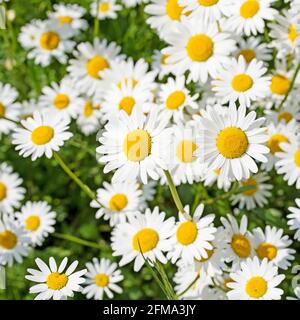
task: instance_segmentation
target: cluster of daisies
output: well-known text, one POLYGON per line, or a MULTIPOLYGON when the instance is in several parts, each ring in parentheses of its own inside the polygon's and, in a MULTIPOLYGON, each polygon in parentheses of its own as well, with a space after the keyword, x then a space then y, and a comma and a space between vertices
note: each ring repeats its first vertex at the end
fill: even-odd
MULTIPOLYGON (((108 221, 112 228, 111 239, 112 256, 120 258, 118 264, 105 259, 89 261, 85 269, 75 272, 78 262, 74 262, 67 268, 67 257, 58 265, 52 257, 48 265, 40 259, 35 259, 39 270, 29 269, 26 279, 38 283, 29 290, 39 299, 62 299, 73 296, 74 292, 81 291, 89 298, 102 299, 104 294, 109 298, 123 291, 117 283, 124 279, 119 268, 132 262, 134 272, 139 272, 146 261, 151 265, 171 263, 177 266, 174 289, 179 298, 206 299, 281 299, 287 295, 280 287, 287 271, 296 263, 292 240, 286 232, 293 234, 295 242, 300 242, 300 199, 295 199, 295 207, 289 208, 286 230, 271 226, 249 228, 252 210, 266 206, 272 195, 271 175, 281 175, 288 185, 300 190, 300 101, 297 96, 300 88, 300 1, 282 1, 282 10, 274 0, 173 0, 127 1, 101 0, 91 3, 90 14, 96 19, 116 19, 124 6, 134 11, 137 5, 144 7, 147 23, 161 39, 163 49, 154 51, 151 65, 142 58, 136 61, 122 53, 122 47, 97 36, 92 42, 79 42, 89 27, 86 10, 76 4, 56 4, 46 20, 34 20, 22 27, 18 38, 20 44, 35 64, 45 67, 56 61, 66 66, 66 73, 60 81, 44 87, 38 99, 20 102, 17 90, 8 84, 0 83, 0 134, 11 135, 11 141, 20 156, 31 157, 32 161, 44 156, 51 158, 73 136, 69 124, 74 123, 85 136, 97 134, 98 146, 96 150, 99 172, 112 173, 112 179, 103 183, 90 205, 96 212, 96 218, 108 221), (175 186, 199 184, 208 189, 213 186, 225 193, 230 192, 229 202, 237 211, 221 217, 218 213, 207 213, 202 202, 194 209, 187 205, 174 211, 171 218, 158 207, 150 209, 147 202, 154 199, 157 185, 169 185, 176 199, 175 186)), ((21 178, 5 163, 0 166, 0 211, 2 215, 0 238, 0 264, 4 265, 22 261, 32 247, 42 245, 45 238, 54 231, 55 214, 46 202, 29 202, 21 206, 25 194, 21 178)), ((295 288, 295 295, 300 299, 300 286, 295 288)))

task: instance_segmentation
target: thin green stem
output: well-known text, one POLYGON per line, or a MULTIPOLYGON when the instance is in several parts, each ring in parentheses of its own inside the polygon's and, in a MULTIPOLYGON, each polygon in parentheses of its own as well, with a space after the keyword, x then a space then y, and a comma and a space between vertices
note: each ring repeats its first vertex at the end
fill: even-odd
POLYGON ((96 7, 96 14, 94 22, 94 30, 93 37, 95 38, 99 36, 100 28, 100 20, 98 16, 99 8, 100 0, 97 0, 96 7))
POLYGON ((103 245, 93 242, 76 237, 71 235, 59 233, 53 233, 52 236, 56 238, 61 239, 75 243, 79 244, 80 245, 97 249, 101 250, 104 249, 104 245, 103 245))
POLYGON ((184 290, 180 293, 179 292, 178 297, 181 297, 182 296, 192 288, 196 283, 199 280, 200 276, 200 272, 198 272, 195 278, 189 286, 184 290))
POLYGON ((158 272, 159 273, 162 280, 163 284, 165 288, 168 293, 168 299, 171 300, 178 300, 178 298, 173 289, 173 287, 170 282, 168 277, 163 266, 160 262, 157 261, 155 264, 155 267, 158 272))
POLYGON ((12 119, 8 118, 4 116, 5 117, 1 117, 2 119, 15 123, 17 125, 21 125, 21 126, 23 125, 19 122, 12 119))
POLYGON ((300 63, 299 63, 296 69, 292 79, 291 82, 289 89, 286 94, 284 98, 278 107, 277 110, 280 111, 287 100, 289 96, 289 95, 293 89, 296 79, 300 70, 300 63))

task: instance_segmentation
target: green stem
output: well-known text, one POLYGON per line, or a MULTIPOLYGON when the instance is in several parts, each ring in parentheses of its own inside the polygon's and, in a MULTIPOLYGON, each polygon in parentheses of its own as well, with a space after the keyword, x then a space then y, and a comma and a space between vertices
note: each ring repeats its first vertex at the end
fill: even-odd
POLYGON ((98 16, 98 15, 100 0, 97 0, 96 6, 97 10, 94 22, 94 32, 93 37, 95 38, 99 36, 100 26, 100 20, 98 16))
POLYGON ((289 95, 293 89, 296 79, 300 70, 300 63, 299 63, 296 69, 292 79, 291 82, 289 89, 286 94, 284 98, 280 104, 277 109, 279 111, 281 110, 284 104, 287 100, 289 96, 289 95))
POLYGON ((184 208, 178 193, 173 181, 173 180, 169 171, 168 170, 164 170, 165 175, 168 183, 169 188, 175 204, 177 208, 180 213, 185 213, 184 208))
POLYGON ((199 279, 200 277, 200 272, 198 272, 197 275, 190 285, 184 290, 180 293, 179 292, 178 297, 181 297, 182 296, 192 288, 196 283, 199 279))
POLYGON ((209 199, 203 201, 203 204, 208 205, 210 205, 217 201, 224 200, 231 197, 234 193, 235 194, 238 189, 239 185, 238 183, 235 183, 231 189, 231 190, 217 197, 209 199))
POLYGON ((101 250, 105 247, 103 245, 86 240, 70 235, 66 234, 57 233, 53 233, 52 236, 56 238, 61 239, 79 244, 83 246, 85 246, 101 250))
POLYGON ((171 300, 178 300, 178 298, 174 291, 172 286, 167 275, 163 266, 160 262, 157 261, 155 264, 155 267, 159 274, 162 280, 162 282, 168 294, 168 299, 171 300))

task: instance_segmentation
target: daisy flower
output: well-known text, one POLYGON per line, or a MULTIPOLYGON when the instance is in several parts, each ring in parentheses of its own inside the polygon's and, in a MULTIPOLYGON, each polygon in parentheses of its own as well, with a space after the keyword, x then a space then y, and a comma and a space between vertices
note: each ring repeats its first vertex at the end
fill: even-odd
POLYGON ((42 90, 42 94, 39 101, 40 106, 43 108, 52 110, 57 113, 69 120, 72 118, 76 118, 79 112, 82 107, 84 102, 82 98, 80 98, 78 91, 74 89, 73 83, 71 82, 69 78, 63 78, 60 83, 52 83, 51 86, 44 87, 42 90))
POLYGON ((192 81, 196 82, 200 80, 201 82, 206 83, 209 75, 212 77, 216 77, 220 69, 224 63, 228 62, 229 58, 229 54, 235 50, 235 40, 229 39, 229 35, 225 33, 220 33, 216 23, 206 24, 200 20, 200 21, 193 19, 183 19, 182 23, 174 30, 169 30, 165 36, 166 42, 170 46, 162 50, 162 53, 168 56, 166 62, 172 64, 171 72, 176 75, 183 75, 186 71, 190 71, 187 78, 188 82, 192 81))
POLYGON ((15 208, 19 208, 20 204, 24 197, 26 191, 21 185, 23 181, 18 174, 13 172, 13 168, 5 163, 1 163, 0 166, 0 214, 6 213, 9 214, 13 212, 15 208))
POLYGON ((267 120, 271 123, 273 123, 277 125, 280 123, 285 124, 283 125, 287 124, 294 119, 299 123, 300 119, 300 112, 299 103, 296 98, 292 93, 290 99, 288 99, 287 103, 283 106, 281 110, 266 110, 265 112, 267 120))
POLYGON ((52 158, 53 152, 59 151, 60 147, 63 146, 64 142, 70 139, 73 134, 67 131, 69 128, 69 121, 63 118, 59 114, 48 111, 38 112, 40 111, 35 111, 32 118, 30 118, 21 121, 23 128, 16 128, 12 136, 12 143, 17 146, 15 148, 21 156, 26 157, 31 156, 32 162, 44 155, 48 158, 52 158))
POLYGON ((227 284, 232 290, 227 293, 229 300, 280 300, 283 293, 283 289, 276 288, 284 279, 285 275, 278 275, 278 268, 266 259, 264 259, 261 263, 258 258, 254 257, 253 259, 248 259, 244 262, 242 262, 239 270, 230 274, 233 281, 227 284))
POLYGON ((212 170, 221 169, 220 174, 220 178, 241 180, 250 178, 250 173, 257 173, 258 169, 254 159, 260 162, 267 162, 265 155, 270 151, 263 143, 268 139, 265 133, 265 128, 260 128, 266 119, 262 118, 255 119, 257 114, 253 111, 246 115, 246 110, 245 106, 241 106, 237 109, 235 105, 231 105, 228 109, 228 117, 224 118, 220 116, 216 110, 212 108, 207 108, 207 113, 199 120, 201 121, 204 147, 200 152, 204 152, 204 161, 209 165, 208 170, 212 170))
POLYGON ((32 118, 34 111, 39 110, 39 106, 38 102, 34 99, 29 99, 31 100, 26 100, 21 102, 19 107, 20 111, 19 113, 18 120, 19 121, 26 119, 30 117, 32 118))
POLYGON ((265 97, 268 92, 270 78, 264 75, 268 69, 263 66, 263 61, 258 61, 254 58, 248 65, 242 55, 237 59, 239 60, 233 59, 224 68, 220 70, 217 80, 212 81, 213 91, 215 91, 217 97, 221 99, 222 104, 230 103, 231 104, 239 100, 239 104, 249 107, 252 101, 256 101, 265 97))
POLYGON ((144 214, 140 213, 128 216, 128 222, 118 224, 112 232, 112 242, 113 256, 122 256, 122 257, 118 265, 123 266, 134 260, 134 271, 138 272, 145 263, 145 259, 152 263, 157 260, 164 264, 168 262, 163 253, 171 250, 171 245, 170 238, 173 232, 174 226, 174 216, 165 220, 165 212, 159 212, 159 208, 155 207, 152 213, 148 207, 144 214))
POLYGON ((209 171, 204 170, 204 175, 202 181, 203 179, 204 186, 208 186, 210 187, 215 183, 217 182, 217 185, 218 189, 223 189, 224 191, 228 191, 231 185, 231 181, 221 176, 221 169, 216 169, 214 170, 207 170, 209 171))
POLYGON ((74 296, 74 292, 78 292, 82 291, 82 287, 80 285, 86 281, 83 276, 88 271, 85 269, 75 272, 74 272, 78 265, 78 261, 72 262, 70 266, 66 269, 69 258, 65 257, 58 267, 55 260, 52 256, 49 259, 49 266, 39 258, 35 259, 35 261, 38 267, 38 270, 34 269, 27 269, 28 275, 24 276, 27 280, 38 283, 30 288, 29 292, 34 294, 38 293, 34 300, 48 300, 52 298, 55 300, 60 300, 65 298, 74 296))
POLYGON ((123 0, 122 2, 124 3, 125 7, 130 8, 134 7, 143 3, 143 2, 145 3, 149 1, 147 0, 123 0))
POLYGON ((28 233, 32 245, 37 246, 35 245, 41 246, 44 240, 49 234, 54 232, 54 225, 56 222, 56 213, 52 211, 51 207, 45 201, 41 201, 35 202, 27 201, 25 205, 21 207, 20 212, 16 212, 16 217, 20 223, 28 233))
POLYGON ((224 227, 224 245, 225 243, 224 255, 226 262, 232 262, 232 269, 236 269, 239 265, 241 261, 243 261, 247 258, 254 256, 254 250, 253 245, 251 241, 251 233, 247 229, 248 220, 246 215, 243 215, 239 225, 238 221, 233 216, 228 214, 227 219, 221 216, 221 222, 224 227))
POLYGON ((169 119, 173 118, 176 122, 184 120, 184 110, 188 107, 194 109, 198 109, 198 105, 196 101, 198 98, 198 93, 192 96, 188 89, 186 88, 185 83, 185 76, 179 76, 174 79, 170 77, 168 78, 167 83, 161 85, 159 89, 158 97, 156 102, 159 106, 162 111, 162 116, 169 119))
POLYGON ((109 43, 105 40, 100 41, 99 39, 95 39, 93 44, 86 42, 79 44, 74 54, 76 59, 70 59, 70 64, 67 69, 74 84, 79 91, 90 96, 93 96, 97 90, 104 90, 104 84, 102 80, 102 71, 110 67, 111 60, 123 57, 118 55, 122 49, 113 42, 109 43))
POLYGON ((291 214, 287 215, 288 223, 290 230, 295 230, 294 240, 295 239, 299 241, 300 241, 300 199, 298 198, 299 199, 295 199, 296 205, 298 207, 290 207, 287 209, 291 212, 289 213, 291 214))
POLYGON ((89 299, 93 298, 96 300, 102 300, 104 295, 107 295, 110 300, 114 297, 114 292, 121 294, 123 291, 121 287, 117 283, 123 280, 124 278, 121 272, 118 268, 117 263, 113 263, 109 260, 104 258, 99 260, 97 258, 93 258, 92 262, 86 263, 87 272, 85 276, 85 286, 82 292, 89 299))
POLYGON ((30 240, 25 230, 15 221, 13 217, 4 216, 2 220, 0 220, 0 265, 4 265, 12 266, 14 262, 21 263, 24 257, 28 255, 29 248, 29 244, 30 240))
POLYGON ((122 9, 121 5, 117 4, 115 0, 101 0, 99 1, 95 0, 91 5, 91 16, 96 17, 100 20, 109 19, 116 19, 117 17, 117 12, 121 10, 122 9))
POLYGON ((258 258, 262 260, 266 258, 270 261, 276 266, 284 270, 287 270, 291 264, 291 261, 295 259, 294 255, 297 252, 293 249, 288 248, 292 243, 292 242, 287 235, 283 235, 283 229, 279 229, 267 225, 264 231, 260 228, 255 228, 252 232, 253 237, 252 242, 258 258))
POLYGON ((60 25, 65 25, 71 28, 73 34, 76 35, 85 30, 88 28, 88 22, 83 19, 82 19, 86 12, 86 10, 82 7, 76 4, 65 4, 59 3, 61 4, 54 4, 53 7, 54 11, 48 13, 48 17, 51 19, 56 19, 60 25))
POLYGON ((126 182, 122 183, 111 183, 103 182, 103 188, 97 190, 97 201, 93 200, 91 203, 91 207, 98 209, 96 213, 97 220, 103 216, 105 220, 109 220, 111 226, 126 222, 128 216, 134 214, 138 212, 140 208, 144 206, 142 192, 139 187, 138 183, 130 183, 126 182))
POLYGON ((283 151, 276 154, 279 160, 276 164, 276 169, 278 174, 284 174, 284 179, 288 184, 290 186, 295 184, 296 189, 300 189, 300 148, 299 143, 282 143, 280 146, 283 151))
POLYGON ((37 20, 32 23, 32 26, 28 27, 26 26, 21 28, 21 34, 19 38, 21 45, 25 48, 30 49, 28 56, 29 59, 34 59, 35 63, 40 65, 44 67, 49 65, 54 57, 56 59, 61 63, 64 64, 67 62, 67 57, 66 53, 71 52, 75 44, 76 43, 68 39, 72 36, 69 28, 65 25, 61 26, 57 21, 49 20, 43 21, 37 20))
POLYGON ((263 33, 265 26, 265 20, 273 20, 275 15, 278 12, 274 9, 270 7, 273 0, 235 0, 229 8, 230 12, 230 16, 226 21, 224 25, 224 29, 229 30, 238 34, 238 35, 245 34, 246 36, 255 35, 255 36, 259 33, 263 33))
POLYGON ((161 169, 166 169, 161 153, 162 148, 161 141, 167 141, 167 137, 169 130, 165 129, 168 121, 160 118, 157 110, 153 110, 146 117, 139 108, 135 108, 130 116, 125 112, 120 112, 117 116, 110 119, 102 135, 99 139, 101 146, 95 150, 101 155, 99 161, 105 164, 104 173, 117 169, 113 177, 113 182, 135 181, 138 177, 144 184, 147 184, 148 176, 155 180, 159 178, 161 173, 161 169))
POLYGON ((152 69, 156 71, 158 74, 159 81, 160 80, 162 80, 165 76, 170 74, 171 72, 172 64, 167 61, 169 56, 161 53, 162 52, 158 50, 154 50, 154 53, 152 59, 152 69))
POLYGON ((9 134, 16 126, 14 122, 13 121, 17 121, 20 113, 20 109, 19 105, 15 102, 18 96, 18 93, 15 88, 8 84, 4 84, 0 82, 0 135, 1 133, 5 134, 9 134), (4 119, 4 117, 13 120, 11 121, 4 119))
POLYGON ((264 173, 259 173, 252 176, 248 179, 244 180, 240 183, 241 187, 252 187, 252 189, 243 192, 239 194, 234 195, 231 197, 232 205, 238 204, 240 209, 246 208, 247 210, 251 210, 257 207, 262 207, 268 203, 268 199, 272 195, 270 191, 273 187, 271 184, 266 183, 270 178, 264 173))
POLYGON ((167 256, 173 264, 179 259, 187 265, 193 263, 194 259, 201 260, 208 259, 211 250, 213 250, 213 246, 211 242, 215 239, 215 232, 218 230, 214 227, 213 222, 216 215, 212 214, 203 216, 204 206, 205 205, 201 204, 196 208, 192 218, 190 215, 190 209, 188 205, 184 209, 185 214, 179 213, 179 221, 176 223, 171 240, 172 244, 171 249, 167 256))

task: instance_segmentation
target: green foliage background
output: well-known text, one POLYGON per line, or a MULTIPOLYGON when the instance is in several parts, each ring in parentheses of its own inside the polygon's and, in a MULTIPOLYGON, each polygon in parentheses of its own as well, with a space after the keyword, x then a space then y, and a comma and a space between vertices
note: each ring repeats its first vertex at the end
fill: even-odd
MULTIPOLYGON (((45 242, 43 246, 32 251, 22 264, 7 268, 7 290, 0 290, 0 299, 34 299, 28 292, 31 284, 24 278, 27 268, 35 266, 34 260, 37 256, 46 261, 51 255, 59 261, 66 256, 73 260, 78 259, 81 267, 93 257, 107 257, 112 259, 109 239, 111 228, 102 220, 96 220, 94 216, 95 212, 89 205, 90 200, 61 170, 54 159, 41 159, 34 162, 18 156, 10 142, 10 137, 2 136, 0 143, 0 162, 9 162, 22 177, 27 191, 26 200, 46 200, 57 213, 57 232, 71 235, 98 243, 104 248, 100 250, 87 247, 51 236, 45 242)), ((12 23, 8 21, 8 30, 0 30, 0 81, 15 86, 20 94, 19 101, 38 97, 43 87, 54 81, 58 82, 65 74, 65 67, 54 61, 48 68, 42 68, 26 58, 26 51, 18 45, 17 36, 21 27, 33 19, 45 19, 47 11, 51 10, 54 3, 76 3, 89 10, 90 0, 55 1, 51 0, 12 0, 7 7, 16 11, 16 18, 12 23), (7 68, 7 60, 14 61, 14 68, 7 68)), ((143 58, 150 62, 154 50, 163 48, 163 44, 156 35, 145 22, 144 7, 140 6, 132 9, 122 9, 117 20, 100 21, 100 36, 118 43, 122 48, 123 53, 136 59, 143 58)), ((95 150, 97 143, 95 137, 86 138, 77 131, 74 124, 72 130, 76 136, 64 146, 60 154, 74 172, 94 190, 101 186, 103 180, 109 180, 109 176, 103 177, 102 168, 96 161, 95 150)), ((274 186, 272 199, 268 207, 247 212, 251 228, 268 224, 284 228, 287 234, 291 234, 286 224, 287 207, 294 205, 294 199, 300 195, 293 187, 288 187, 281 177, 273 172, 271 180, 274 186)), ((151 271, 145 267, 137 275, 132 271, 132 264, 121 269, 125 278, 122 284, 123 294, 114 296, 118 299, 154 299, 165 298, 162 291, 153 279, 151 271)), ((180 186, 179 192, 184 204, 189 204, 193 206, 203 200, 210 202, 205 212, 213 212, 222 217, 232 211, 228 198, 220 199, 222 192, 211 188, 207 190, 199 183, 192 186, 180 186)), ((157 205, 170 216, 176 216, 176 210, 167 187, 158 186, 157 193, 149 207, 157 205)), ((88 13, 86 17, 90 27, 76 38, 77 43, 84 41, 92 41, 94 21, 88 13)), ((283 285, 287 295, 293 295, 290 281, 292 277, 291 270, 287 270, 287 279, 283 285)), ((171 280, 176 269, 168 263, 166 270, 171 280)), ((300 261, 299 242, 293 246, 298 250, 295 264, 300 261)), ((75 299, 85 298, 80 294, 76 294, 75 299)), ((278 1, 278 6, 283 6, 282 1, 278 1)))

